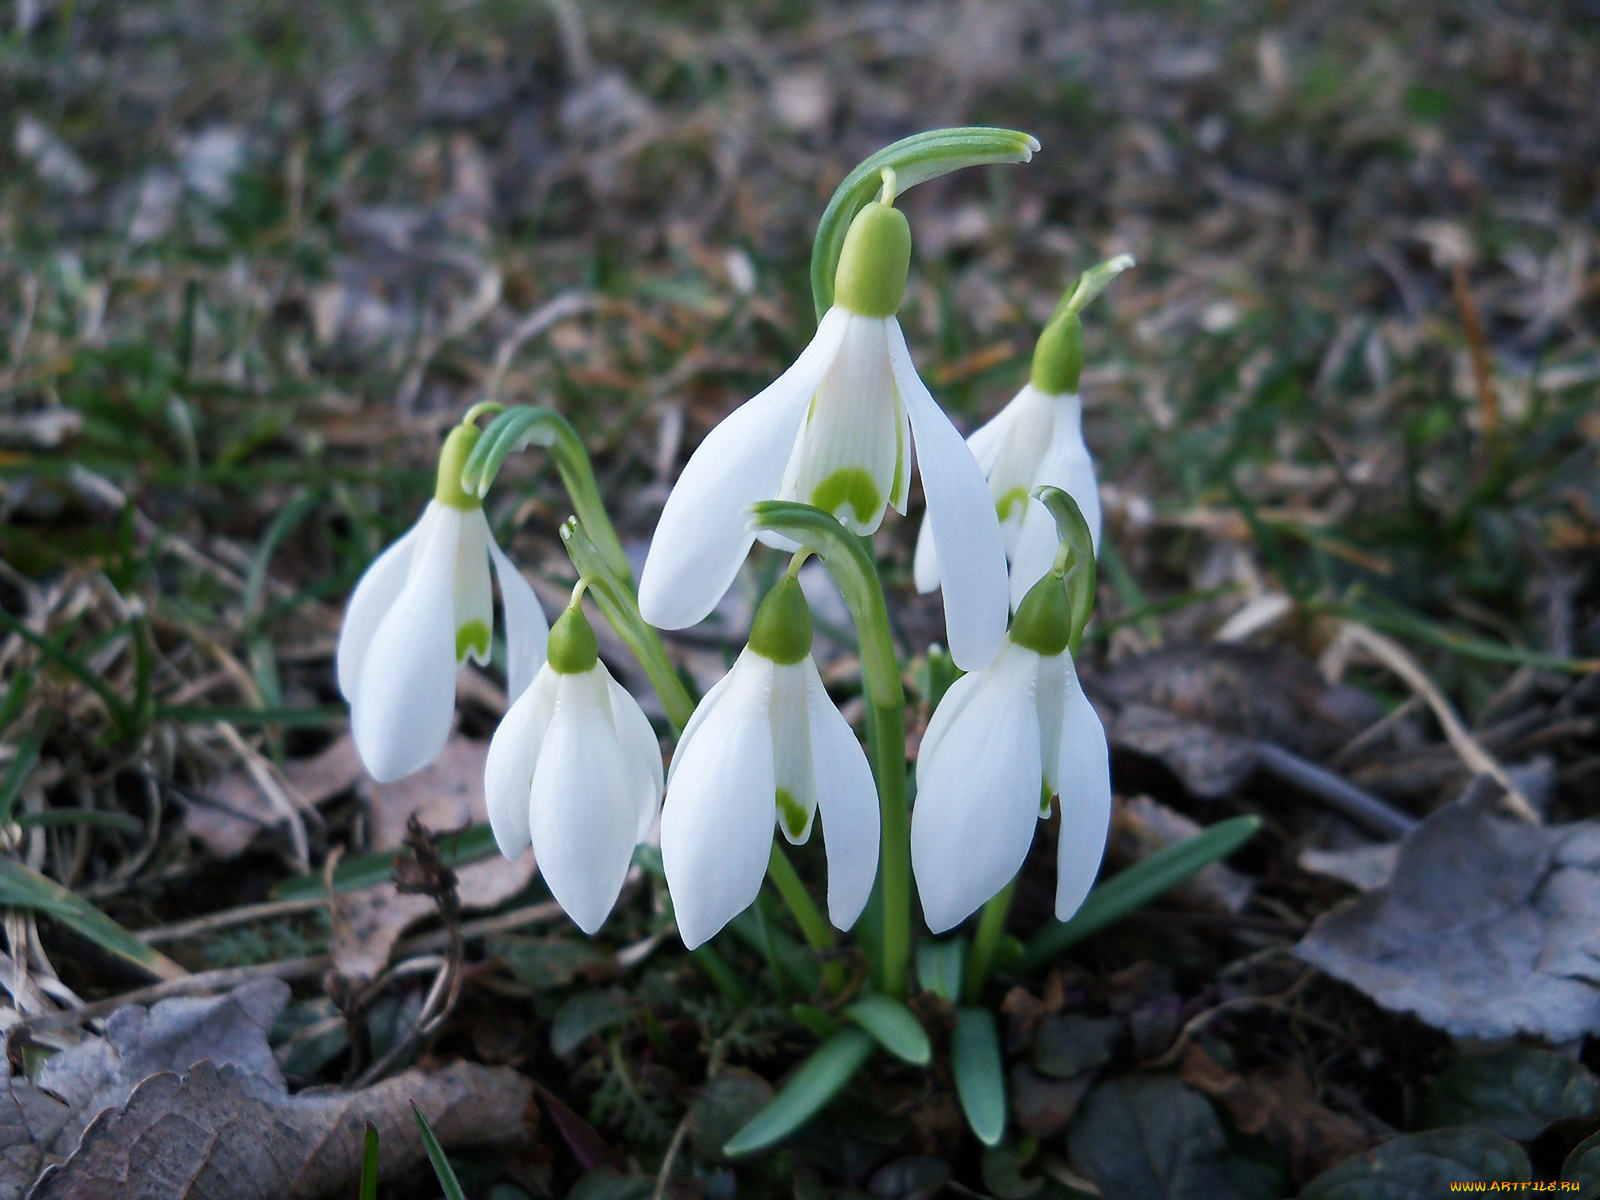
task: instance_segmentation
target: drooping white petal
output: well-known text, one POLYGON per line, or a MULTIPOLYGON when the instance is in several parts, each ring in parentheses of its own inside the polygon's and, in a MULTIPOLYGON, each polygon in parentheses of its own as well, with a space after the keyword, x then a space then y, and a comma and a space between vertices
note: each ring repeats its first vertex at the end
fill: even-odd
POLYGON ((774 769, 778 827, 790 844, 802 844, 809 838, 817 804, 817 784, 814 772, 807 683, 805 664, 811 661, 809 657, 798 664, 773 666, 773 686, 768 709, 774 748, 774 769))
POLYGON ((780 495, 823 508, 857 534, 874 533, 895 490, 901 420, 887 349, 888 319, 850 314, 839 350, 814 395, 780 486, 780 495))
POLYGON ((532 781, 542 742, 554 711, 558 674, 544 667, 536 676, 532 684, 512 703, 494 733, 485 762, 484 787, 490 825, 501 854, 512 860, 531 844, 529 821, 532 781))
POLYGON ((918 777, 920 781, 923 764, 929 761, 953 722, 971 700, 978 685, 984 676, 983 672, 973 672, 961 676, 948 687, 931 716, 919 745, 917 757, 918 777))
POLYGON ((927 924, 931 931, 938 934, 960 923, 1008 884, 1022 866, 1036 827, 1040 781, 1040 733, 1034 695, 1039 656, 1009 643, 988 670, 929 758, 919 762, 918 792, 912 816, 911 847, 913 869, 927 924))
POLYGON ((461 530, 460 511, 440 505, 415 547, 406 583, 380 620, 368 646, 351 705, 351 733, 368 772, 379 782, 392 782, 433 762, 448 738, 454 713, 456 670, 454 604, 456 552, 461 530))
POLYGON ((1062 723, 1065 710, 1069 674, 1072 670, 1070 655, 1060 654, 1041 658, 1039 677, 1036 689, 1036 702, 1041 732, 1041 762, 1043 785, 1041 800, 1041 820, 1049 815, 1049 797, 1056 793, 1059 779, 1058 770, 1062 723))
POLYGON ((1103 726, 1069 664, 1058 761, 1061 820, 1055 912, 1058 920, 1067 920, 1079 908, 1095 881, 1104 852, 1112 807, 1112 796, 1107 743, 1103 726))
MULTIPOLYGON (((1030 383, 992 418, 967 438, 967 444, 985 477, 989 477, 1003 446, 1007 433, 1023 410, 1019 403, 1031 387, 1030 383)), ((939 566, 929 524, 925 514, 919 526, 914 559, 914 580, 917 590, 922 593, 930 592, 939 586, 939 566)))
POLYGON ((681 750, 693 737, 702 723, 721 705, 723 695, 737 682, 736 675, 744 659, 753 653, 747 647, 736 660, 734 666, 706 692, 697 705, 679 737, 665 778, 669 789, 682 757, 681 750))
POLYGON ((548 621, 529 583, 490 536, 487 546, 499 585, 506 626, 508 700, 513 702, 523 693, 545 660, 548 640, 548 621))
POLYGON ((585 673, 558 676, 554 710, 541 747, 530 787, 530 834, 536 860, 554 898, 585 933, 594 934, 609 915, 626 876, 636 841, 638 807, 611 718, 606 674, 598 666, 585 673))
POLYGON ((849 315, 837 307, 826 314, 809 346, 774 383, 726 417, 703 441, 686 465, 664 507, 640 578, 640 609, 647 622, 671 630, 696 623, 708 615, 731 584, 755 537, 747 528, 751 503, 775 498, 810 398, 835 358, 849 315))
MULTIPOLYGON (((1088 525, 1094 547, 1098 549, 1102 524, 1102 510, 1094 467, 1081 433, 1081 406, 1077 397, 1068 395, 1056 399, 1056 422, 1050 448, 1038 470, 1034 486, 1049 485, 1061 488, 1074 498, 1088 525)), ((1018 606, 1029 588, 1051 568, 1059 543, 1054 519, 1039 500, 1031 500, 1011 557, 1011 603, 1018 606)))
POLYGON ((851 929, 866 905, 876 876, 880 844, 880 818, 873 775, 860 742, 828 696, 813 659, 804 659, 809 717, 810 748, 817 795, 822 812, 822 831, 828 863, 828 908, 830 921, 839 929, 851 929))
POLYGON ((630 789, 636 800, 638 817, 635 844, 646 841, 658 815, 663 789, 663 770, 659 740, 637 700, 610 675, 602 663, 598 667, 607 677, 611 713, 624 761, 630 773, 630 789))
POLYGON ((940 565, 948 641, 952 658, 962 668, 973 671, 987 664, 998 651, 1005 632, 1007 609, 1005 556, 997 515, 985 480, 964 440, 930 395, 917 374, 897 321, 890 317, 887 324, 891 364, 910 419, 919 470, 927 503, 927 516, 940 565))
POLYGON ((360 578, 347 604, 340 630, 336 656, 337 679, 340 692, 348 702, 354 700, 368 647, 380 621, 404 587, 415 547, 426 531, 437 502, 431 502, 416 524, 372 562, 360 578))
POLYGON ((481 507, 461 512, 461 531, 454 568, 455 582, 454 601, 457 661, 463 664, 469 657, 480 664, 488 662, 492 640, 493 605, 488 554, 488 546, 493 540, 481 507))
POLYGON ((1008 406, 1014 415, 985 472, 1001 520, 1002 532, 1008 552, 1013 552, 1030 502, 1029 493, 1036 484, 1039 469, 1051 446, 1055 430, 1055 403, 1028 384, 1008 406))
POLYGON ((769 714, 773 664, 757 655, 741 656, 702 723, 678 746, 661 822, 661 851, 682 942, 691 950, 709 939, 757 897, 769 862, 776 813, 772 731, 769 714))

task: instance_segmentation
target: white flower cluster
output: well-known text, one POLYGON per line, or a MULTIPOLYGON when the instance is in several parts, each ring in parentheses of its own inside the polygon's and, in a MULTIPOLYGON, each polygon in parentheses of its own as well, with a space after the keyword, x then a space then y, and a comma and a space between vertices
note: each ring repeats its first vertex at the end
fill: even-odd
MULTIPOLYGON (((1024 863, 1036 822, 1062 797, 1056 915, 1065 920, 1082 901, 1098 870, 1112 803, 1104 732, 1078 681, 1070 653, 1055 524, 1033 490, 1050 484, 1072 495, 1098 542, 1100 504, 1082 431, 1073 327, 1041 339, 1032 381, 990 422, 964 441, 919 377, 896 318, 909 266, 909 229, 893 204, 876 202, 856 215, 840 257, 834 299, 809 346, 775 382, 722 420, 691 456, 664 508, 640 580, 638 610, 652 626, 674 630, 704 619, 731 585, 756 537, 789 551, 795 544, 752 529, 751 504, 780 498, 817 506, 859 536, 875 533, 889 507, 905 512, 917 472, 927 504, 913 568, 919 590, 942 588, 951 658, 966 671, 939 703, 920 745, 909 853, 926 922, 935 933, 955 926, 1004 888, 1024 863)), ((508 857, 531 848, 552 894, 583 930, 595 933, 614 906, 635 850, 658 826, 662 859, 679 931, 690 948, 705 942, 755 899, 767 870, 775 826, 789 842, 805 842, 820 810, 828 860, 828 917, 848 929, 863 911, 879 869, 880 823, 874 779, 861 745, 829 697, 811 655, 811 616, 792 570, 760 606, 748 645, 684 727, 664 780, 659 740, 636 700, 608 673, 578 602, 585 582, 553 628, 491 535, 477 496, 460 488, 460 469, 479 431, 466 423, 445 442, 436 497, 415 527, 370 566, 349 602, 338 650, 338 676, 360 754, 375 779, 392 781, 433 761, 450 733, 458 665, 487 659, 494 620, 488 568, 497 572, 504 614, 511 705, 489 748, 485 785, 494 837, 508 857)))

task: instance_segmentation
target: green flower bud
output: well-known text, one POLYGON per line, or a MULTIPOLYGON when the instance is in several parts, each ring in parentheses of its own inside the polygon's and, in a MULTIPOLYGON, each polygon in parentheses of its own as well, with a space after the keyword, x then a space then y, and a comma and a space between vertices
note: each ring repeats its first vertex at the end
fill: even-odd
POLYGON ((803 661, 810 652, 813 638, 813 621, 804 593, 797 580, 786 575, 767 595, 758 609, 753 622, 749 642, 752 651, 780 665, 792 665, 803 661))
POLYGON ((856 315, 883 318, 895 315, 903 298, 909 268, 910 244, 909 225, 903 213, 886 203, 875 201, 866 205, 854 218, 844 240, 835 277, 834 302, 856 315))
POLYGON ((1037 341, 1032 363, 1031 382, 1036 389, 1048 395, 1074 394, 1078 393, 1084 354, 1081 320, 1076 311, 1059 312, 1047 325, 1037 341))
POLYGON ((435 497, 440 503, 464 510, 472 510, 481 507, 481 498, 461 488, 462 474, 468 458, 481 435, 481 430, 472 424, 462 424, 453 429, 447 437, 440 451, 435 497))
POLYGON ((582 674, 594 668, 598 659, 598 646, 595 633, 577 602, 569 605, 550 629, 546 660, 553 671, 562 674, 582 674))
POLYGON ((1051 571, 1038 581, 1026 594, 1013 619, 1009 633, 1010 641, 1047 657, 1061 654, 1069 644, 1073 623, 1072 606, 1061 576, 1051 571))

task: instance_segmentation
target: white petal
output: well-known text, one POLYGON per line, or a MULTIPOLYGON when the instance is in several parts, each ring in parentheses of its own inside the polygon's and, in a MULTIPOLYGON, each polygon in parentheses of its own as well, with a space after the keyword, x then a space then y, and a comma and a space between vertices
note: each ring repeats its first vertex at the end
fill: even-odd
POLYGON ((786 793, 795 811, 787 813, 779 803, 777 814, 778 827, 790 844, 801 844, 808 840, 816 810, 818 794, 813 762, 806 665, 811 662, 809 656, 799 664, 773 666, 773 685, 769 706, 769 717, 773 739, 775 789, 786 793), (790 822, 797 817, 798 828, 790 829, 790 822))
POLYGON ((1056 404, 1028 384, 1008 406, 1013 415, 988 464, 983 464, 993 498, 1001 517, 1002 533, 1009 550, 1013 549, 1029 505, 1029 495, 1040 467, 1051 446, 1056 424, 1056 404))
POLYGON ((1043 785, 1041 796, 1041 820, 1049 815, 1049 797, 1057 792, 1060 741, 1072 663, 1069 655, 1065 653, 1047 657, 1041 656, 1040 672, 1036 690, 1036 702, 1041 732, 1041 762, 1043 785))
MULTIPOLYGON (((1102 526, 1102 510, 1094 467, 1082 438, 1077 396, 1063 396, 1057 400, 1057 419, 1050 449, 1040 466, 1034 486, 1049 485, 1061 488, 1074 498, 1089 527, 1093 544, 1097 550, 1102 526)), ((1059 543, 1054 519, 1039 500, 1031 500, 1012 555, 1010 593, 1013 607, 1019 605, 1027 590, 1051 568, 1059 543)))
POLYGON ((559 676, 553 715, 540 750, 530 788, 530 833, 536 861, 554 898, 586 934, 596 933, 615 904, 631 860, 638 821, 637 805, 610 716, 605 676, 597 669, 581 674, 559 676))
POLYGON ((895 489, 902 417, 887 351, 888 319, 850 315, 839 351, 816 390, 782 483, 780 494, 824 508, 855 533, 866 535, 876 531, 895 489), (870 482, 870 491, 849 504, 839 495, 819 490, 845 472, 870 482))
POLYGON ((912 817, 911 842, 912 864, 927 924, 934 934, 950 929, 972 914, 1013 879, 1024 862, 1036 826, 1041 773, 1037 708, 1034 695, 1038 656, 1011 646, 988 671, 931 756, 919 764, 917 797, 912 817))
POLYGON ((948 687, 931 717, 919 745, 917 759, 918 779, 924 762, 929 761, 954 720, 971 700, 978 685, 984 677, 984 672, 974 672, 963 675, 948 687))
POLYGON ((1105 848, 1112 807, 1112 795, 1107 745, 1103 726, 1074 675, 1069 676, 1059 753, 1061 827, 1058 848, 1058 876, 1055 910, 1058 919, 1065 921, 1077 911, 1095 881, 1105 848))
POLYGON ((753 655, 737 665, 711 711, 678 750, 661 821, 661 848, 666 875, 682 940, 690 950, 705 942, 754 900, 760 890, 770 856, 776 812, 772 735, 769 714, 772 675, 770 662, 753 655))
POLYGON ((625 763, 630 773, 630 786, 637 808, 636 844, 647 839, 658 815, 663 789, 663 769, 659 739, 636 699, 611 676, 601 663, 598 669, 606 675, 613 724, 625 763))
POLYGON ((834 359, 849 316, 840 308, 826 314, 810 344, 791 367, 770 386, 725 418, 703 441, 687 463, 665 505, 640 578, 640 609, 647 622, 662 628, 681 628, 704 619, 730 586, 755 537, 747 530, 750 504, 775 497, 809 400, 834 359))
POLYGON ((547 668, 540 671, 529 688, 513 702, 494 732, 485 762, 484 788, 490 824, 500 851, 507 859, 514 859, 530 845, 529 815, 532 780, 542 742, 554 711, 558 675, 547 668))
POLYGON ((490 536, 488 550, 499 584, 506 625, 508 699, 514 701, 521 695, 545 660, 548 640, 548 621, 529 583, 490 536))
POLYGON ((875 786, 866 755, 852 730, 827 695, 814 661, 808 657, 803 664, 806 668, 811 750, 816 790, 822 813, 822 830, 828 862, 828 906, 830 921, 840 929, 850 929, 859 917, 871 893, 877 871, 880 842, 880 819, 875 786))
POLYGON ((398 540, 382 552, 363 573, 349 599, 341 626, 336 655, 337 680, 340 691, 347 701, 353 701, 368 647, 379 623, 404 586, 416 544, 425 531, 437 502, 431 502, 421 519, 398 540))
POLYGON ((919 526, 914 555, 913 570, 914 585, 919 593, 927 593, 939 588, 940 576, 937 554, 932 536, 931 525, 925 513, 919 526))
POLYGON ((757 657, 746 646, 731 669, 706 692, 697 705, 684 729, 678 738, 672 759, 667 771, 666 779, 669 789, 681 757, 681 751, 707 717, 720 704, 722 696, 735 684, 737 675, 752 668, 745 663, 747 659, 757 657))
POLYGON ((493 606, 487 546, 493 540, 481 507, 461 512, 461 532, 456 553, 454 602, 457 658, 462 664, 470 657, 480 664, 488 662, 492 643, 493 606))
POLYGON ((364 764, 377 782, 392 782, 425 766, 436 758, 448 738, 454 713, 456 672, 454 602, 454 569, 461 525, 458 511, 442 506, 416 545, 406 584, 380 621, 370 641, 351 705, 351 732, 364 764))
POLYGON ((897 321, 888 320, 890 358, 910 419, 933 537, 941 569, 947 635, 952 658, 962 668, 973 671, 987 664, 999 649, 1005 633, 1007 610, 1005 557, 997 515, 986 481, 966 444, 917 376, 897 321))

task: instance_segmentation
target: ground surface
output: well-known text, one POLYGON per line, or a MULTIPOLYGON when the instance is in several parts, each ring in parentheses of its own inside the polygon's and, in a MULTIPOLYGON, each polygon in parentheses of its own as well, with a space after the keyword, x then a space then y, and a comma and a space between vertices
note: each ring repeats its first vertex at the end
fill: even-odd
MULTIPOLYGON (((428 496, 439 432, 483 396, 558 408, 585 437, 624 540, 643 546, 676 469, 711 424, 791 362, 814 328, 806 269, 815 219, 844 171, 883 144, 928 126, 983 123, 1031 131, 1044 146, 1031 165, 975 170, 906 195, 916 251, 902 321, 923 378, 969 431, 1023 382, 1034 335, 1075 272, 1118 251, 1139 261, 1089 312, 1086 431, 1104 483, 1109 547, 1083 669, 1110 722, 1141 706, 1184 724, 1177 736, 1114 726, 1118 795, 1153 797, 1120 817, 1113 861, 1137 857, 1175 810, 1203 825, 1251 811, 1266 827, 1232 862, 1241 893, 1172 899, 1077 946, 1049 972, 1011 980, 1009 1044, 1042 1149, 979 1161, 942 1073, 885 1068, 776 1165, 740 1168, 739 1188, 775 1187, 797 1163, 796 1195, 848 1187, 911 1196, 944 1178, 999 1196, 1098 1184, 1107 1196, 1140 1195, 1069 1131, 1182 1067, 1179 1113, 1149 1139, 1226 1137, 1237 1195, 1285 1195, 1342 1155, 1429 1123, 1426 1088, 1461 1051, 1438 1027, 1384 1009, 1287 952, 1351 887, 1303 868, 1301 851, 1346 849, 1367 836, 1296 787, 1228 764, 1237 739, 1276 741, 1418 818, 1457 798, 1475 773, 1509 767, 1517 793, 1554 825, 1600 816, 1600 343, 1600 56, 1593 5, 1046 3, 663 5, 16 2, 0 40, 0 671, 1 794, 12 854, 139 930, 263 900, 288 877, 400 839, 395 803, 338 777, 290 821, 249 781, 307 760, 343 732, 331 661, 341 602, 372 555, 408 525, 428 496), (1051 1067, 1040 1033, 1110 1016, 1109 1060, 1051 1067), (230 840, 200 827, 217 806, 246 814, 230 840), (1219 630, 1255 651, 1215 651, 1219 630)), ((475 962, 455 1014, 423 1050, 522 1068, 592 1120, 607 1155, 549 1118, 510 1178, 561 1195, 596 1161, 652 1177, 710 1063, 776 1077, 809 1044, 767 959, 736 939, 726 947, 763 998, 741 1014, 670 941, 624 972, 565 925, 469 944, 475 962), (550 1019, 595 994, 611 999, 590 1036, 552 1052, 550 1019)), ((571 574, 555 531, 568 510, 555 475, 536 453, 510 462, 489 503, 503 545, 556 596, 571 574)), ((188 969, 260 963, 320 951, 328 918, 303 912, 161 945, 188 969)), ((127 991, 136 978, 48 918, 32 966, 45 1007, 127 991)), ((341 1025, 290 1081, 347 1079, 392 1042, 422 977, 395 981, 365 1014, 355 1063, 341 1025)), ((912 682, 940 612, 909 586, 915 520, 889 519, 878 540, 912 682)), ((675 1191, 729 1195, 713 1132, 690 1125, 675 1191)), ((738 616, 674 645, 702 683, 738 645, 738 616)), ((1046 917, 1054 833, 1046 829, 1018 894, 1019 933, 1046 917)), ((605 947, 644 946, 661 921, 645 884, 605 930, 605 947)), ((1592 1105, 1531 1144, 1545 1178, 1595 1123, 1592 1105)), ((462 733, 484 739, 503 704, 493 670, 462 699, 462 733)), ((297 984, 302 1029, 336 1015, 312 976, 297 984)), ((846 711, 859 683, 844 636, 829 679, 846 711)), ((27 958, 27 921, 9 918, 12 957, 27 958)), ((506 1168, 483 1157, 473 1187, 506 1168)))

